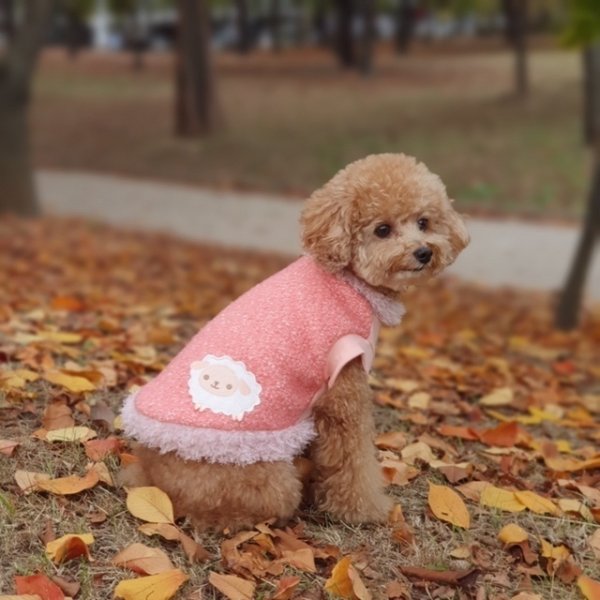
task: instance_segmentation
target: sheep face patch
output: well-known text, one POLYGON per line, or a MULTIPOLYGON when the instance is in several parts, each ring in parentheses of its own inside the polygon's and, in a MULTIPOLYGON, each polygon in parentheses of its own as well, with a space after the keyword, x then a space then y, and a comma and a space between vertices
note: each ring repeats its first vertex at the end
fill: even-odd
POLYGON ((253 410, 260 402, 260 394, 262 390, 253 373, 249 372, 243 363, 226 356, 219 357, 207 354, 202 360, 193 362, 190 368, 190 376, 188 382, 189 391, 194 405, 198 410, 208 409, 215 413, 226 415, 238 421, 242 419, 245 414, 253 410))

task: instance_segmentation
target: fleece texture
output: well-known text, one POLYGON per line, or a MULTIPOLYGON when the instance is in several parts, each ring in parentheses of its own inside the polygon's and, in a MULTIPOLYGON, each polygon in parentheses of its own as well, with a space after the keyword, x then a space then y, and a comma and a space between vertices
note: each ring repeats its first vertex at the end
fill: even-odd
POLYGON ((122 414, 126 433, 144 444, 164 452, 175 451, 183 458, 216 462, 246 464, 259 461, 290 460, 299 454, 316 434, 309 414, 313 401, 332 385, 344 365, 360 356, 366 371, 370 369, 379 322, 372 302, 352 279, 337 276, 324 270, 308 255, 256 286, 232 303, 204 327, 157 377, 127 400, 122 414))

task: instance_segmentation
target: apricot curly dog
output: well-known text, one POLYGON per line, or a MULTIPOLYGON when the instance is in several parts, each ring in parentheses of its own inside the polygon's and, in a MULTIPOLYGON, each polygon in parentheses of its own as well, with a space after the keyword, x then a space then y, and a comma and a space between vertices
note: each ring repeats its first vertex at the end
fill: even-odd
POLYGON ((441 180, 413 158, 399 153, 368 156, 349 165, 309 198, 302 213, 302 235, 306 255, 240 297, 205 326, 172 361, 161 374, 127 399, 122 412, 126 434, 138 439, 138 463, 123 475, 128 485, 156 485, 169 494, 179 515, 189 515, 198 529, 239 529, 273 517, 283 522, 293 516, 303 497, 303 478, 293 459, 307 454, 313 466, 307 487, 310 502, 339 519, 354 523, 385 520, 392 503, 385 493, 373 442, 374 428, 367 374, 372 362, 379 324, 397 325, 404 311, 399 299, 405 287, 426 281, 452 263, 470 239, 463 221, 452 207, 441 180))

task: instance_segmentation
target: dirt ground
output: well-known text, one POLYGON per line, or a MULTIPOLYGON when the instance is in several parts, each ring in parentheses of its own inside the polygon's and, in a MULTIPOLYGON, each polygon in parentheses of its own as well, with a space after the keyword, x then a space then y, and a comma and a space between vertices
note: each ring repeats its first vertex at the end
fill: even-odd
POLYGON ((184 140, 173 137, 172 61, 168 55, 149 55, 145 70, 133 73, 129 55, 84 54, 70 62, 60 50, 46 52, 36 84, 32 124, 36 165, 117 173, 223 188, 262 190, 304 197, 346 163, 371 152, 406 152, 420 157, 442 177, 462 208, 476 211, 569 218, 580 216, 586 191, 586 160, 581 141, 580 61, 576 53, 548 48, 532 50, 530 63, 532 91, 529 99, 520 102, 512 96, 512 56, 499 47, 473 49, 460 46, 445 49, 425 48, 402 58, 384 50, 377 59, 375 73, 367 79, 339 69, 330 54, 320 50, 286 51, 277 56, 262 51, 243 57, 232 54, 218 56, 216 69, 223 128, 206 140, 184 140))

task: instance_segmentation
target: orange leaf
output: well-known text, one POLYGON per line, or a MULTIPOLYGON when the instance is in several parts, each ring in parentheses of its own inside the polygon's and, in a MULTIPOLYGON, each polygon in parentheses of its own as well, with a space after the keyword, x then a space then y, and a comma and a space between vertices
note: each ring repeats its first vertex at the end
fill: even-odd
POLYGON ((116 566, 123 566, 143 575, 152 575, 175 569, 166 553, 157 548, 152 548, 140 543, 134 543, 129 546, 120 552, 112 559, 111 563, 116 566))
POLYGON ((358 573, 352 564, 350 557, 343 557, 335 566, 330 577, 325 584, 325 590, 331 594, 350 600, 371 600, 371 595, 364 585, 358 573))
POLYGON ((457 437, 462 439, 469 440, 478 440, 479 437, 475 431, 470 428, 461 426, 454 426, 444 424, 437 428, 437 432, 445 436, 457 437))
POLYGON ((6 456, 10 457, 13 453, 15 449, 19 444, 19 442, 12 440, 0 439, 0 453, 6 456))
POLYGON ((76 426, 72 414, 71 409, 65 404, 52 403, 47 406, 42 419, 42 427, 48 431, 72 427, 76 426))
POLYGON ((400 450, 405 447, 407 442, 406 437, 402 432, 398 431, 394 431, 383 433, 378 435, 375 441, 377 447, 387 449, 396 450, 400 450))
POLYGON ((16 470, 14 477, 16 482, 20 489, 26 494, 39 490, 39 483, 44 480, 49 480, 50 478, 47 474, 35 472, 30 472, 22 470, 16 470))
POLYGON ((55 540, 48 542, 45 549, 46 555, 57 564, 80 556, 84 556, 88 559, 90 558, 88 545, 94 543, 94 538, 92 534, 67 534, 55 540))
POLYGON ((56 310, 63 310, 71 312, 79 312, 85 309, 85 306, 82 301, 72 296, 57 296, 53 298, 51 303, 51 307, 56 310))
POLYGON ((308 548, 302 548, 300 549, 291 551, 289 550, 283 550, 282 554, 283 556, 284 562, 300 570, 308 572, 315 573, 316 569, 314 561, 314 555, 312 549, 308 548))
POLYGON ((125 600, 147 600, 151 598, 153 600, 168 600, 174 596, 178 589, 189 577, 179 569, 173 569, 155 575, 133 579, 121 581, 114 590, 114 594, 116 598, 122 598, 125 600))
POLYGON ((243 579, 234 575, 225 575, 214 572, 209 573, 209 583, 231 600, 253 600, 254 596, 255 586, 253 582, 243 579))
POLYGON ((18 594, 32 594, 37 595, 43 600, 64 600, 65 597, 63 591, 44 574, 39 573, 34 575, 26 576, 15 576, 15 586, 18 594))
POLYGON ((42 480, 38 481, 37 485, 37 489, 57 495, 69 495, 78 493, 84 490, 92 488, 98 483, 99 479, 98 473, 94 470, 90 470, 82 477, 73 475, 66 477, 54 479, 42 480))
POLYGON ((156 534, 168 540, 180 542, 188 558, 192 562, 200 562, 208 559, 210 555, 207 550, 190 537, 171 524, 163 523, 147 523, 137 528, 140 532, 150 536, 156 534))
POLYGON ((434 515, 439 519, 450 523, 456 526, 468 529, 470 526, 470 515, 461 497, 453 490, 447 486, 437 485, 429 483, 428 503, 434 515))
POLYGON ((519 438, 520 430, 518 424, 514 421, 510 421, 501 424, 494 428, 479 432, 480 441, 488 445, 506 447, 514 446, 519 438))
POLYGON ((291 576, 289 577, 283 577, 278 581, 277 586, 272 597, 272 600, 290 600, 295 590, 301 581, 299 577, 295 576, 291 576))
POLYGON ((106 439, 92 440, 84 442, 85 451, 86 455, 93 461, 98 461, 102 460, 107 456, 111 454, 117 454, 122 446, 122 441, 116 438, 110 438, 106 439))
POLYGON ((577 584, 582 593, 587 600, 600 600, 600 582, 596 581, 582 574, 577 578, 577 584))

